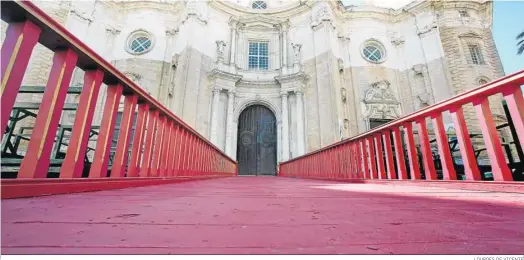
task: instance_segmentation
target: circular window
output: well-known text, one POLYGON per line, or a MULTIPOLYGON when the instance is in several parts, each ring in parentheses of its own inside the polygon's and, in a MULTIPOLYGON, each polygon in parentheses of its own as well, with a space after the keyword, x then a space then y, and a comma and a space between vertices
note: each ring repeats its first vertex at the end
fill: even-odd
POLYGON ((488 80, 486 78, 482 78, 478 80, 479 85, 483 85, 488 83, 488 80))
POLYGON ((267 7, 266 3, 263 1, 255 1, 254 3, 253 1, 252 8, 255 9, 266 9, 267 7))
POLYGON ((386 57, 386 54, 385 49, 381 43, 375 40, 371 40, 366 42, 362 45, 362 50, 361 52, 364 58, 369 61, 373 63, 380 63, 384 61, 386 57))
POLYGON ((152 49, 153 45, 153 39, 151 35, 147 32, 142 30, 139 30, 132 33, 131 34, 128 38, 126 46, 126 50, 130 53, 136 55, 143 54, 147 52, 152 49))

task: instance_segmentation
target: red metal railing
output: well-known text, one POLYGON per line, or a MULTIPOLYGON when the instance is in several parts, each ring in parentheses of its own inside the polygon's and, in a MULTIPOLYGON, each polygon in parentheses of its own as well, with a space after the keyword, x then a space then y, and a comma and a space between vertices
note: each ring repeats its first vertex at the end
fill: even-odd
POLYGON ((522 177, 523 166, 522 149, 524 145, 524 98, 520 86, 524 84, 524 70, 496 80, 393 121, 359 135, 334 144, 280 164, 278 176, 337 179, 396 179, 405 180, 409 178, 415 180, 423 178, 427 180, 457 180, 457 168, 448 144, 449 140, 444 127, 442 115, 445 111, 450 112, 456 132, 456 138, 463 163, 464 179, 477 181, 484 179, 481 174, 464 115, 463 105, 472 104, 478 118, 480 129, 490 163, 490 170, 495 181, 513 181, 516 176, 522 177), (506 157, 511 155, 505 154, 487 98, 496 94, 503 94, 514 140, 513 144, 521 157, 516 166, 510 169, 506 157), (427 117, 431 118, 438 151, 439 165, 441 169, 438 175, 435 167, 435 159, 430 146, 430 138, 426 121, 427 117), (413 123, 417 129, 419 147, 417 147, 413 129, 413 123), (404 131, 404 143, 401 135, 404 131), (417 151, 420 147, 420 159, 417 151))
MULTIPOLYGON (((26 152, 20 164, 17 179, 41 179, 47 177, 50 163, 50 157, 73 71, 77 67, 85 71, 84 81, 66 154, 61 164, 59 179, 73 179, 82 177, 85 155, 99 91, 102 83, 107 84, 107 96, 103 110, 103 116, 98 132, 98 138, 88 176, 82 180, 88 181, 93 178, 100 181, 106 178, 162 178, 178 176, 227 176, 236 174, 236 163, 134 83, 37 7, 28 1, 10 2, 2 2, 1 18, 9 24, 5 40, 1 50, 1 117, 0 128, 4 131, 7 127, 33 49, 38 42, 54 52, 52 64, 48 79, 32 130, 26 152), (108 175, 109 156, 114 130, 118 128, 118 138, 110 172, 108 175), (121 123, 116 127, 116 118, 121 97, 125 100, 121 123), (133 131, 133 122, 136 113, 136 126, 133 131), (132 130, 134 135, 131 141, 132 130)), ((10 180, 4 180, 2 186, 8 185, 10 180)))

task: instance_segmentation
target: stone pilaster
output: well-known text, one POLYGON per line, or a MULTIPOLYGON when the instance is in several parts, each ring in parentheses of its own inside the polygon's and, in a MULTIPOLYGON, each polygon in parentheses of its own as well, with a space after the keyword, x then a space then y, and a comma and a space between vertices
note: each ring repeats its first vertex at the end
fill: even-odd
POLYGON ((228 156, 233 157, 233 144, 234 146, 233 139, 233 119, 235 92, 230 90, 228 93, 227 117, 226 122, 226 137, 225 148, 225 152, 228 156))
POLYGON ((282 161, 287 161, 289 158, 290 151, 289 146, 289 124, 288 103, 288 93, 286 92, 282 92, 281 94, 282 106, 282 161))
POLYGON ((212 105, 212 109, 211 114, 212 112, 211 121, 211 130, 210 139, 212 143, 218 146, 217 142, 218 140, 217 132, 218 118, 219 98, 221 89, 217 87, 214 87, 213 90, 212 105))
POLYGON ((297 109, 296 108, 297 114, 297 132, 298 156, 303 155, 305 152, 305 146, 304 125, 304 116, 303 93, 300 89, 295 92, 296 93, 296 97, 297 99, 296 103, 297 109))

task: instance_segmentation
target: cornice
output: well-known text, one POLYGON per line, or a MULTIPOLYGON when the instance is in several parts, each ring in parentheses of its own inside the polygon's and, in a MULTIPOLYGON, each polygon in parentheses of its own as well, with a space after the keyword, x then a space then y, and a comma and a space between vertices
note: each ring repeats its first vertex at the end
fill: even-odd
POLYGON ((166 2, 154 1, 142 1, 99 1, 109 8, 114 9, 119 11, 124 12, 143 9, 153 9, 157 11, 164 12, 178 12, 184 9, 184 1, 170 1, 166 2))
POLYGON ((310 77, 302 71, 292 74, 280 76, 276 76, 275 79, 278 83, 283 84, 291 82, 295 82, 297 81, 304 82, 308 81, 310 77))
POLYGON ((223 79, 234 81, 236 83, 240 80, 241 80, 243 76, 242 75, 234 74, 217 69, 213 69, 212 71, 208 73, 209 80, 210 79, 214 79, 218 78, 223 79))
POLYGON ((310 10, 311 6, 315 4, 315 0, 302 0, 286 6, 280 8, 261 10, 255 10, 247 7, 243 7, 227 1, 209 1, 208 4, 212 7, 227 14, 231 15, 235 17, 239 17, 249 15, 262 15, 267 17, 276 18, 286 19, 297 15, 310 10))

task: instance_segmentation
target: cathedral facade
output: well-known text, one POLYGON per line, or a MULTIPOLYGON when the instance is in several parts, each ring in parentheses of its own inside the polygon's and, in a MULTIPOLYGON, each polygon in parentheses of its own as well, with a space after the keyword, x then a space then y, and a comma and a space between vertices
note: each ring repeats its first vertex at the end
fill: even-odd
MULTIPOLYGON (((379 125, 483 84, 504 74, 491 32, 492 1, 415 1, 397 9, 368 5, 350 6, 338 1, 229 0, 220 1, 34 1, 38 6, 186 122, 233 158, 245 162, 243 167, 255 169, 246 171, 268 172, 272 169, 261 169, 270 161, 275 164, 364 132, 379 125)), ((52 53, 38 46, 33 53, 24 84, 36 85, 45 83, 52 53)), ((82 85, 83 72, 76 70, 71 85, 82 85)), ((102 109, 104 91, 100 91, 98 110, 102 109)), ((474 120, 474 111, 466 109, 466 118, 474 120)), ((96 112, 94 125, 103 113, 96 112)), ((445 124, 452 126, 450 118, 445 116, 445 124)), ((501 115, 502 111, 494 109, 493 113, 501 115)), ((65 115, 62 120, 75 120, 65 115)))

